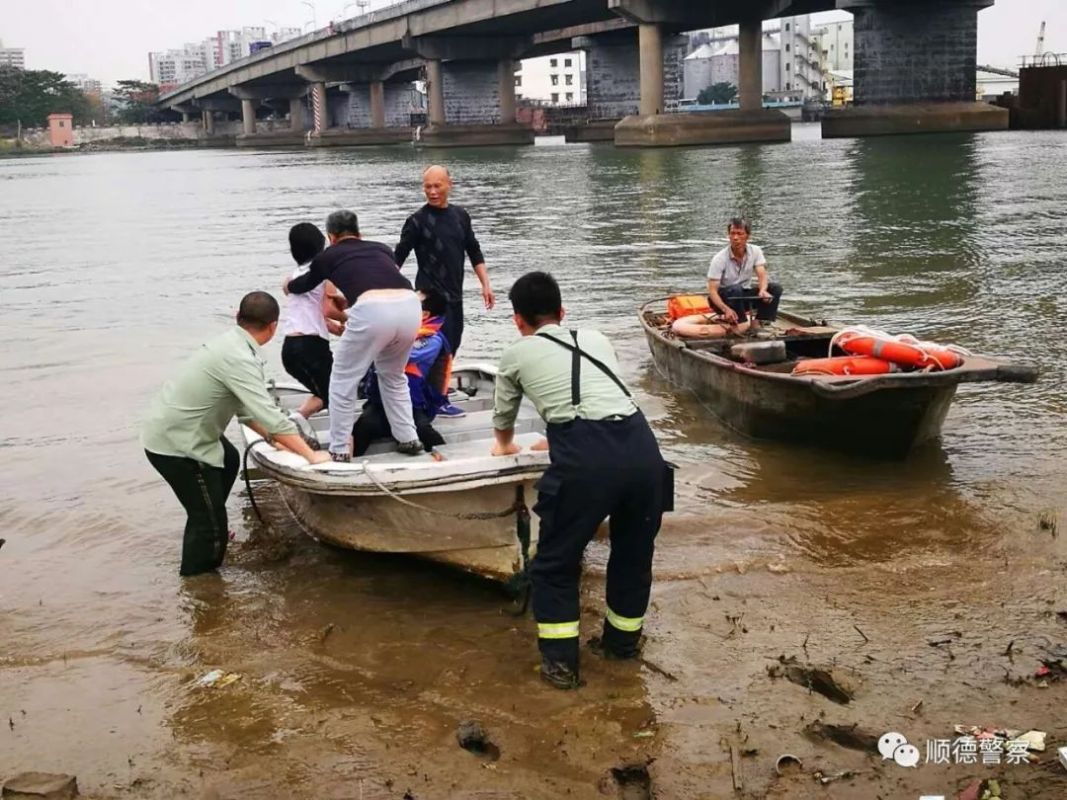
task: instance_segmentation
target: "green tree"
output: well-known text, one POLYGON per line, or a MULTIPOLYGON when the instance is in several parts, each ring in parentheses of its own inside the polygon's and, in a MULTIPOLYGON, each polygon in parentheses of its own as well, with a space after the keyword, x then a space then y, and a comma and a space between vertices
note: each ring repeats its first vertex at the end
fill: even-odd
POLYGON ((45 70, 23 70, 0 65, 0 124, 12 125, 20 121, 25 127, 46 126, 48 114, 66 112, 74 115, 75 124, 82 124, 88 121, 89 104, 84 94, 61 73, 45 70))
POLYGON ((698 104, 704 105, 715 104, 725 104, 733 102, 737 97, 738 91, 736 86, 728 82, 718 82, 707 87, 700 92, 697 99, 698 104))
POLYGON ((119 80, 114 93, 121 106, 117 116, 121 121, 133 124, 154 123, 162 121, 166 118, 165 114, 154 105, 159 96, 159 89, 158 85, 138 80, 119 80))

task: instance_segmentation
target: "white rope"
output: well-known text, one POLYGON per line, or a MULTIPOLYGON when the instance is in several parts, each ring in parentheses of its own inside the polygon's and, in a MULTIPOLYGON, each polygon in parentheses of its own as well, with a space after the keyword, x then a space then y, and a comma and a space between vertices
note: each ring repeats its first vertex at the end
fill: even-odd
POLYGON ((369 461, 365 459, 358 463, 362 471, 382 492, 392 499, 402 504, 433 515, 462 520, 489 520, 503 518, 519 512, 521 510, 518 500, 509 507, 499 512, 467 512, 453 513, 441 511, 406 499, 388 488, 385 484, 380 481, 369 468, 369 461))

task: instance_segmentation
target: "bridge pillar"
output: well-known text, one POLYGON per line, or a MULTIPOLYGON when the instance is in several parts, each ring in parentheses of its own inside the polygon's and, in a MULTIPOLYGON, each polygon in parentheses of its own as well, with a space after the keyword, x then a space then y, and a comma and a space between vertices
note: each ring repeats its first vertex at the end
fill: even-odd
POLYGON ((763 91, 762 21, 757 19, 743 21, 739 27, 739 60, 738 65, 739 97, 739 108, 744 111, 758 111, 763 109, 762 95, 763 91))
POLYGON ((312 136, 321 136, 330 126, 330 115, 327 103, 326 86, 325 82, 317 81, 310 84, 309 95, 311 99, 312 119, 312 136))
POLYGON ((516 115, 515 68, 515 59, 506 58, 498 61, 498 77, 499 117, 501 125, 515 125, 517 120, 516 115))
POLYGON ((571 42, 572 48, 586 51, 586 97, 588 120, 567 130, 564 136, 568 142, 614 141, 615 127, 623 117, 638 113, 640 109, 641 88, 640 55, 638 38, 632 28, 598 35, 574 37, 571 42))
POLYGON ((242 99, 241 102, 243 127, 242 125, 243 134, 249 136, 256 133, 256 109, 254 101, 250 99, 242 99))
POLYGON ((640 24, 639 29, 639 57, 640 89, 639 115, 654 115, 663 113, 664 101, 664 53, 662 28, 656 24, 640 24))
POLYGON ((1008 128, 1009 110, 976 101, 977 11, 993 4, 994 0, 944 0, 934 3, 912 4, 872 0, 839 0, 838 6, 853 12, 855 36, 854 107, 828 111, 823 120, 824 138, 911 133, 996 130, 1008 128))
POLYGON ((441 126, 446 124, 446 118, 442 64, 440 59, 429 59, 426 63, 426 83, 428 114, 428 124, 441 126))
POLYGON ((424 145, 450 147, 459 146, 512 145, 533 144, 534 133, 531 127, 517 123, 515 109, 514 60, 530 47, 531 38, 510 36, 484 37, 444 36, 412 37, 404 38, 404 47, 424 59, 427 85, 428 125, 416 131, 416 141, 424 145))
POLYGON ((289 109, 290 131, 295 134, 303 135, 305 130, 306 125, 304 117, 304 101, 302 97, 294 97, 289 99, 289 109))
POLYGON ((257 122, 257 109, 263 105, 277 113, 284 108, 284 100, 294 100, 299 103, 299 95, 305 91, 303 83, 281 82, 274 84, 252 84, 236 85, 228 89, 228 93, 239 101, 242 124, 242 132, 236 136, 235 144, 239 147, 280 147, 289 148, 302 146, 304 137, 303 127, 296 131, 291 129, 291 125, 283 126, 275 126, 273 122, 265 124, 262 131, 257 122))
POLYGON ((374 81, 369 84, 368 90, 369 96, 371 123, 371 127, 380 129, 386 127, 385 101, 385 87, 383 81, 374 81))
POLYGON ((437 70, 439 93, 434 90, 434 69, 428 69, 428 126, 419 132, 418 141, 426 145, 449 147, 457 146, 516 145, 533 144, 533 128, 516 123, 516 105, 514 83, 514 61, 510 58, 488 60, 450 60, 440 64, 437 70))
POLYGON ((410 120, 411 83, 387 83, 380 80, 347 82, 340 86, 341 92, 348 97, 335 107, 339 124, 310 139, 309 144, 316 147, 380 145, 411 142, 412 136, 410 120))
MULTIPOLYGON (((740 110, 679 114, 687 39, 679 36, 663 40, 663 32, 692 30, 716 10, 709 3, 684 3, 673 0, 609 0, 608 5, 623 17, 638 24, 639 44, 640 103, 636 113, 632 111, 614 127, 614 139, 616 146, 643 147, 788 141, 791 136, 790 120, 779 111, 765 110, 762 106, 762 20, 757 11, 741 21, 739 66, 742 98, 740 110)), ((595 58, 591 52, 588 60, 590 111, 594 109, 595 58)))
POLYGON ((210 136, 214 134, 214 112, 210 110, 204 109, 202 112, 202 120, 205 133, 210 136))

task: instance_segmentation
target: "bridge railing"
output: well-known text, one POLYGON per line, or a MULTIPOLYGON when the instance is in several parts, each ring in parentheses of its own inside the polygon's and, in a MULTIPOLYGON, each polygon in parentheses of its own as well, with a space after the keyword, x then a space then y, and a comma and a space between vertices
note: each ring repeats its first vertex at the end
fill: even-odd
POLYGON ((232 61, 227 64, 209 71, 186 83, 160 96, 158 103, 165 103, 174 96, 182 93, 202 82, 213 79, 219 74, 251 64, 269 59, 279 53, 288 52, 314 42, 409 14, 452 2, 452 0, 400 0, 365 14, 339 21, 332 21, 326 26, 294 38, 285 40, 273 46, 232 61))
POLYGON ((1031 55, 1023 55, 1021 58, 1021 65, 1023 68, 1044 67, 1054 67, 1067 65, 1067 53, 1056 53, 1046 52, 1046 53, 1031 55))

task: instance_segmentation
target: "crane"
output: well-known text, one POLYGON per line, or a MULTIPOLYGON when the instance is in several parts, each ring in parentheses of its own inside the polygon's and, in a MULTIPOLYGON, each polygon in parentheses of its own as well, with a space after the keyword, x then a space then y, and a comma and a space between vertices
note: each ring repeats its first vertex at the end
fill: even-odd
POLYGON ((1039 58, 1043 55, 1044 49, 1046 25, 1046 21, 1042 21, 1041 23, 1036 45, 1035 56, 1039 58))

